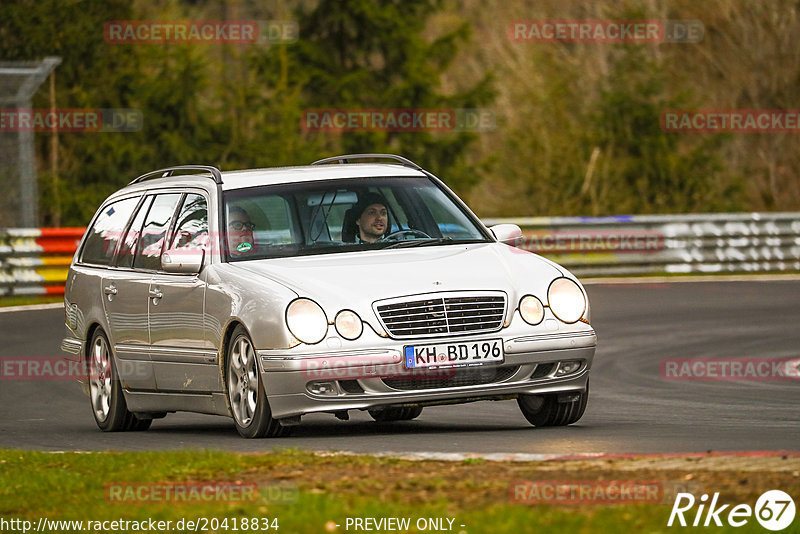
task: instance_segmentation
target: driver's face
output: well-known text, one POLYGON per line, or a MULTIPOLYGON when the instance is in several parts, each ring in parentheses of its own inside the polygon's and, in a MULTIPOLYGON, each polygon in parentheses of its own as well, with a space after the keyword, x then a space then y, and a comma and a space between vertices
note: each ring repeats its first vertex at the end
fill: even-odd
POLYGON ((381 204, 370 204, 364 211, 358 220, 356 221, 360 231, 360 237, 362 241, 369 242, 374 242, 380 239, 387 230, 388 220, 388 215, 386 207, 381 204))

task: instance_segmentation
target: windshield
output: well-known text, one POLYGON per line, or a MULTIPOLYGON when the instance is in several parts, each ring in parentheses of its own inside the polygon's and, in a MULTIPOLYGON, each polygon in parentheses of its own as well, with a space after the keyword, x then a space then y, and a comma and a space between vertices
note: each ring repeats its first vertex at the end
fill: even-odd
POLYGON ((480 242, 489 240, 475 222, 435 183, 426 177, 382 177, 322 181, 257 187, 226 192, 224 197, 228 258, 232 261, 418 246, 480 242))

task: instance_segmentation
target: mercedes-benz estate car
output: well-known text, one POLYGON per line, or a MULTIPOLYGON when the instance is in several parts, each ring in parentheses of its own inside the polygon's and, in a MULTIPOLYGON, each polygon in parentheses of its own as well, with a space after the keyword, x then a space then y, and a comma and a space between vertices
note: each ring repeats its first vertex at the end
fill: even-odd
POLYGON ((412 420, 428 406, 486 401, 517 401, 524 417, 534 426, 569 425, 584 414, 596 341, 585 289, 565 268, 516 246, 523 237, 518 225, 502 224, 489 228, 439 179, 407 159, 395 155, 359 154, 331 157, 306 166, 222 172, 215 167, 194 165, 161 169, 140 176, 104 201, 89 225, 70 266, 65 292, 66 334, 61 347, 87 366, 85 387, 97 425, 104 431, 146 430, 153 420, 181 410, 230 416, 242 437, 278 437, 300 423, 302 415, 325 412, 346 421, 351 410, 365 410, 378 422, 412 420))

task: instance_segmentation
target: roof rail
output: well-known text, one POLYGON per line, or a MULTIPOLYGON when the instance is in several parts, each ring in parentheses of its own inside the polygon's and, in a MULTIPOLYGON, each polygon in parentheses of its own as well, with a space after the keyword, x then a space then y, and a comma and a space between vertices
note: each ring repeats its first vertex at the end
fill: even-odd
POLYGON ((131 181, 128 185, 141 182, 149 179, 173 176, 176 171, 200 171, 209 172, 212 178, 218 185, 223 183, 221 172, 217 167, 205 165, 183 165, 179 166, 174 166, 150 172, 140 176, 131 181))
POLYGON ((346 154, 348 155, 343 155, 325 158, 311 163, 311 165, 318 165, 336 162, 341 163, 349 163, 349 160, 364 159, 389 159, 417 170, 423 170, 419 165, 404 157, 392 154, 346 154))

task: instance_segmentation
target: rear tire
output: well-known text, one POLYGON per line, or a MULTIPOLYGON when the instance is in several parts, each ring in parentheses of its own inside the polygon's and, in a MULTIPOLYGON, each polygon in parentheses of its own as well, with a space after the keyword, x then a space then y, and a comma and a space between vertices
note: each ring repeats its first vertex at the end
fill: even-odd
POLYGON ((388 422, 412 420, 419 416, 424 408, 420 407, 388 407, 390 408, 376 409, 371 409, 367 411, 376 422, 388 422))
POLYGON ((106 432, 133 431, 143 431, 149 429, 153 419, 139 419, 128 410, 114 361, 113 353, 107 337, 101 328, 97 328, 91 339, 88 356, 89 370, 90 398, 94 418, 99 428, 106 432))
POLYGON ((579 394, 579 398, 571 402, 558 402, 558 394, 540 395, 519 395, 518 404, 524 416, 535 427, 564 426, 577 422, 584 414, 588 399, 589 386, 587 381, 586 389, 579 394))
POLYGON ((288 434, 288 428, 281 425, 278 420, 272 418, 271 412, 256 359, 255 349, 246 330, 242 325, 238 325, 233 332, 226 352, 226 377, 227 395, 235 426, 241 436, 247 438, 279 437, 288 434))

